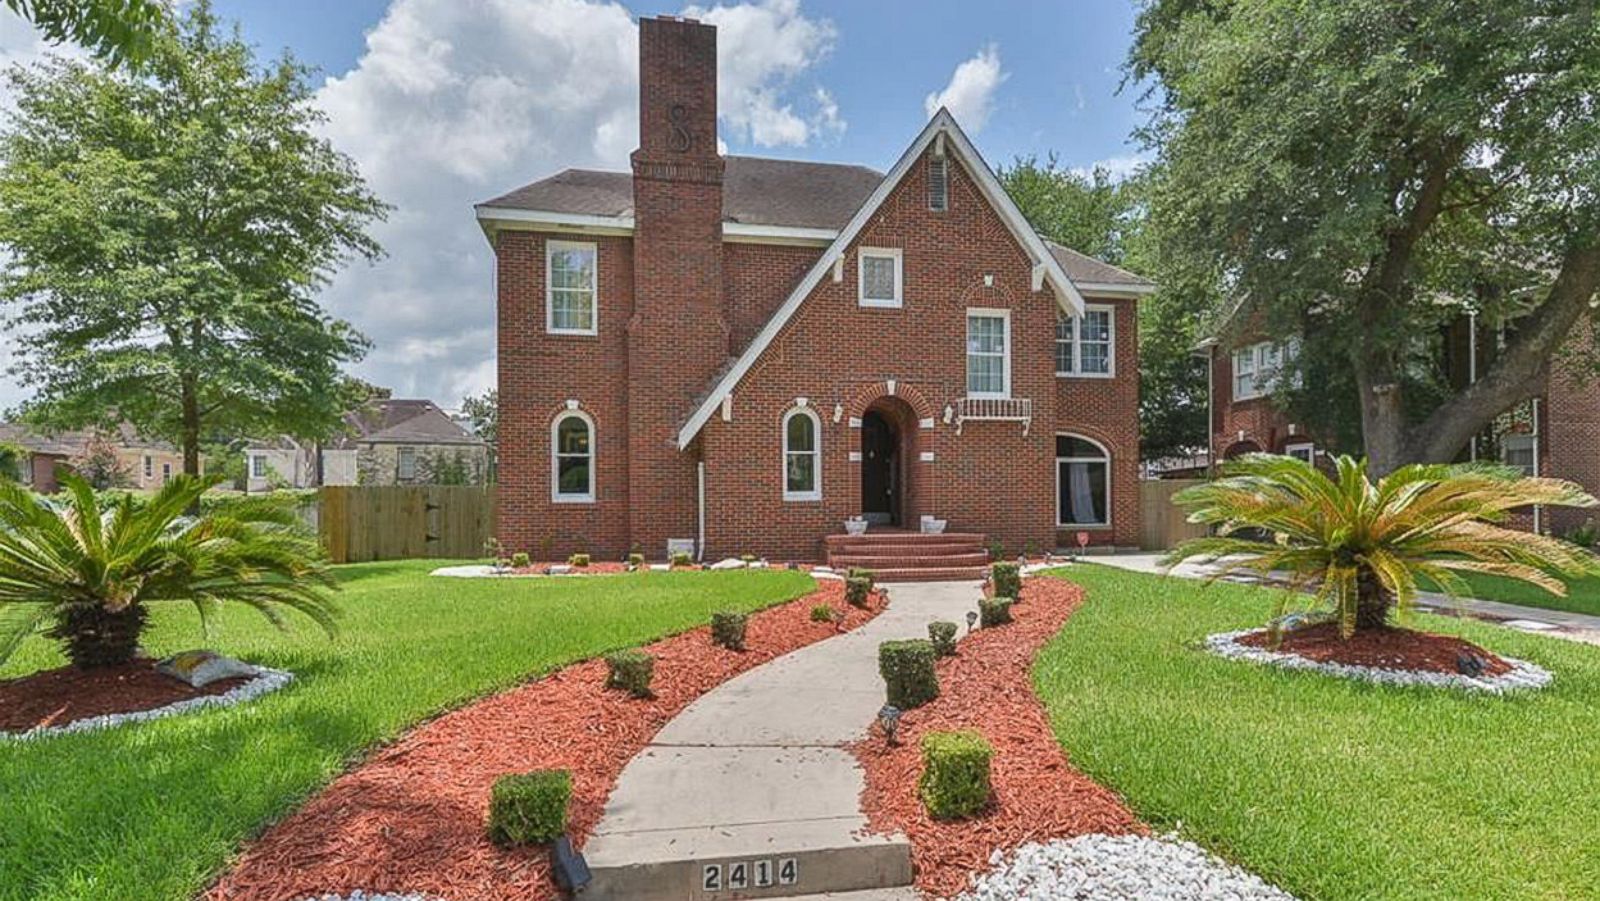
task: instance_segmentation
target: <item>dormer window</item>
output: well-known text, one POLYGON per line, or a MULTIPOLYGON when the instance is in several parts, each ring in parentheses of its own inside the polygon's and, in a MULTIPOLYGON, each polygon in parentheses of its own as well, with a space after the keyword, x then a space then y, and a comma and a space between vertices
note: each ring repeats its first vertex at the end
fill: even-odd
POLYGON ((941 212, 948 210, 948 160, 941 156, 930 156, 928 162, 928 207, 930 211, 941 212))
POLYGON ((858 255, 858 304, 863 307, 876 307, 897 308, 902 306, 902 251, 897 248, 874 248, 862 247, 858 255))

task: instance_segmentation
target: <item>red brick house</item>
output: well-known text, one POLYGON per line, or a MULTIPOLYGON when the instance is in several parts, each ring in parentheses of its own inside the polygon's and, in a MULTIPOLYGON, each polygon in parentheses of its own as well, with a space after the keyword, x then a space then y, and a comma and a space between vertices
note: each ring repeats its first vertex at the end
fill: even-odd
POLYGON ((675 541, 711 558, 750 552, 781 560, 816 560, 851 516, 915 532, 925 516, 947 521, 948 532, 1002 544, 1007 554, 1052 549, 1083 529, 1099 545, 1136 545, 1138 532, 1137 299, 1154 287, 1135 275, 1043 241, 1025 221, 948 111, 937 113, 890 170, 718 155, 715 28, 663 17, 640 21, 641 136, 630 173, 567 170, 477 206, 477 216, 497 254, 500 433, 499 536, 509 549, 618 556, 633 547, 658 560, 675 541))

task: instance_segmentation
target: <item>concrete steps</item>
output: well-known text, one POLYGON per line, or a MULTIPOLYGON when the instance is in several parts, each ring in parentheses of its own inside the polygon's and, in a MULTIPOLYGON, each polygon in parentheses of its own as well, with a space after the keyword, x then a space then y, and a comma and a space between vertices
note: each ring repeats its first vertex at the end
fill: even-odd
POLYGON ((830 535, 825 538, 829 565, 840 571, 853 567, 871 569, 879 582, 966 581, 982 579, 989 560, 984 535, 973 533, 953 533, 933 535, 897 530, 869 531, 862 535, 830 535))

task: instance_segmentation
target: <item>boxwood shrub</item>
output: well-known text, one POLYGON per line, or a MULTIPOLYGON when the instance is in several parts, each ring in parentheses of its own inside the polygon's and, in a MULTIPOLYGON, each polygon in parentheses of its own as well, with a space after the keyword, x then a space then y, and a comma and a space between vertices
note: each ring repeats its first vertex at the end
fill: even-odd
POLYGON ((606 687, 624 689, 637 698, 651 698, 650 684, 652 680, 655 659, 649 654, 637 648, 609 653, 605 658, 608 668, 606 687))
POLYGON ((980 626, 986 628, 1012 623, 1011 608, 1013 601, 1011 597, 997 597, 991 598, 984 598, 979 600, 980 626))
POLYGON ((945 621, 935 621, 928 624, 929 638, 937 656, 941 657, 954 655, 956 648, 956 638, 958 627, 956 623, 945 621))
POLYGON ((511 557, 511 566, 518 568, 525 568, 531 565, 530 555, 526 552, 516 552, 511 557))
POLYGON ((970 730, 931 732, 923 736, 921 743, 923 770, 918 784, 919 794, 930 815, 936 820, 949 820, 970 817, 981 811, 988 802, 991 791, 990 771, 993 748, 978 732, 970 730))
POLYGON ((834 618, 834 609, 831 605, 823 603, 815 605, 810 609, 810 619, 814 622, 832 622, 834 618))
POLYGON ((872 583, 870 579, 861 577, 848 577, 846 581, 846 599, 849 604, 858 607, 866 607, 869 594, 872 589, 872 583))
POLYGON ((645 564, 645 559, 642 553, 633 552, 629 554, 627 558, 627 564, 636 569, 642 568, 645 564))
POLYGON ((993 584, 994 596, 1016 599, 1021 596, 1021 580, 1020 571, 1016 563, 1010 562, 995 562, 991 568, 991 580, 993 584))
POLYGON ((869 569, 860 567, 850 567, 847 571, 847 578, 856 578, 867 580, 869 591, 875 584, 875 572, 869 569))
POLYGON ((547 843, 561 836, 566 830, 572 786, 571 772, 563 769, 549 769, 520 774, 508 774, 497 779, 492 787, 487 826, 489 838, 500 846, 547 843))
POLYGON ((731 650, 740 651, 745 650, 745 640, 748 616, 743 613, 728 611, 713 612, 711 623, 711 634, 713 643, 731 650))
POLYGON ((688 566, 692 565, 693 560, 690 553, 682 551, 671 554, 670 563, 673 566, 688 566))
POLYGON ((591 562, 591 558, 589 554, 585 553, 575 553, 569 557, 568 561, 569 565, 579 568, 588 567, 591 562))
POLYGON ((902 710, 909 710, 923 705, 939 697, 939 688, 934 666, 935 652, 932 643, 921 639, 885 641, 879 646, 879 668, 886 685, 887 703, 902 710))

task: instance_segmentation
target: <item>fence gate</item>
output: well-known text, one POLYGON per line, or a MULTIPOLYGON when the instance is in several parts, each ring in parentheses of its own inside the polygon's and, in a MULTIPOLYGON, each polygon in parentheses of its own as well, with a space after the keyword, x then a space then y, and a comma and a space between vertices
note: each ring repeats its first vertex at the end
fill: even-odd
POLYGON ((1141 480, 1140 485, 1141 514, 1140 548, 1147 551, 1166 550, 1187 539, 1206 536, 1208 532, 1206 526, 1187 523, 1185 512, 1172 503, 1172 497, 1185 488, 1204 483, 1204 480, 1164 480, 1141 480))
POLYGON ((329 486, 319 489, 319 532, 332 561, 338 563, 432 557, 471 558, 483 556, 485 542, 494 532, 494 488, 483 486, 329 486))

